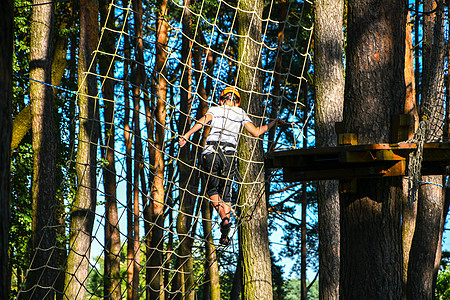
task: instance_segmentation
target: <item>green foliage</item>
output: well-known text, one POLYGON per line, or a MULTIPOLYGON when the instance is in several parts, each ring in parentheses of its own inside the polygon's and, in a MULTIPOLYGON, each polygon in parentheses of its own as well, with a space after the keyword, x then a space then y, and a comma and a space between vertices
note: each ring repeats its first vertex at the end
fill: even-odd
POLYGON ((273 254, 272 250, 271 253, 271 263, 272 277, 273 295, 273 299, 276 300, 280 300, 285 299, 286 293, 283 287, 284 286, 283 271, 281 266, 277 264, 280 261, 273 254))
POLYGON ((227 270, 227 271, 220 274, 220 288, 221 298, 224 299, 230 299, 231 292, 233 284, 234 276, 235 273, 229 270, 227 270))
POLYGON ((285 300, 295 300, 300 299, 301 295, 301 283, 300 279, 296 278, 292 279, 289 279, 289 280, 285 282, 284 289, 286 295, 285 300))
MULTIPOLYGON (((286 222, 283 228, 283 239, 285 243, 285 246, 281 252, 281 255, 285 257, 294 259, 293 273, 300 274, 301 269, 301 243, 302 245, 301 228, 302 223, 301 216, 301 200, 302 194, 300 191, 291 198, 294 205, 286 205, 282 209, 292 216, 290 219, 285 218, 286 222)), ((307 191, 307 198, 308 205, 307 209, 306 230, 307 263, 307 268, 317 268, 318 260, 318 225, 317 220, 312 217, 316 215, 317 206, 316 195, 314 186, 308 186, 307 191)))
MULTIPOLYGON (((297 300, 301 298, 301 280, 298 278, 293 278, 286 281, 283 288, 286 295, 283 299, 286 300, 297 300)), ((319 285, 318 281, 315 281, 308 292, 307 296, 307 300, 315 300, 319 299, 319 285)), ((307 286, 309 286, 309 283, 307 283, 307 286)))
POLYGON ((219 262, 220 270, 220 291, 222 299, 230 299, 230 296, 233 285, 234 276, 238 261, 237 262, 238 255, 237 257, 236 253, 225 251, 221 251, 217 253, 219 262))
POLYGON ((436 286, 436 299, 443 300, 445 300, 450 299, 450 266, 446 266, 444 270, 442 270, 439 272, 437 281, 436 286))
POLYGON ((315 300, 319 299, 319 281, 316 280, 310 288, 307 295, 307 299, 310 300, 315 300))
POLYGON ((26 79, 29 68, 30 38, 31 5, 29 6, 32 2, 28 0, 14 0, 14 6, 16 7, 14 17, 14 39, 13 43, 14 47, 13 56, 13 71, 14 75, 13 88, 13 115, 16 115, 26 104, 28 85, 28 80, 26 79))
POLYGON ((24 272, 30 264, 29 244, 32 236, 32 205, 30 189, 31 189, 31 180, 33 164, 33 158, 30 144, 26 143, 18 147, 20 148, 12 155, 11 172, 11 210, 10 229, 9 242, 10 264, 10 269, 12 276, 12 296, 14 296, 19 288, 18 286, 23 280, 24 272))

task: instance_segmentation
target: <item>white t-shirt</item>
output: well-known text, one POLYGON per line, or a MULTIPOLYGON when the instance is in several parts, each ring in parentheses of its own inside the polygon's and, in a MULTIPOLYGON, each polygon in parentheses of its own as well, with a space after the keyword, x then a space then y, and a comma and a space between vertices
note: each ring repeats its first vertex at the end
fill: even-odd
MULTIPOLYGON (((210 125, 211 130, 205 142, 215 142, 219 141, 223 143, 229 143, 236 147, 238 140, 239 134, 243 125, 251 121, 246 112, 239 107, 224 105, 220 106, 210 107, 207 113, 213 116, 210 125)), ((208 144, 203 152, 214 152, 214 147, 208 144)), ((229 147, 225 147, 224 151, 235 150, 235 148, 229 147)))

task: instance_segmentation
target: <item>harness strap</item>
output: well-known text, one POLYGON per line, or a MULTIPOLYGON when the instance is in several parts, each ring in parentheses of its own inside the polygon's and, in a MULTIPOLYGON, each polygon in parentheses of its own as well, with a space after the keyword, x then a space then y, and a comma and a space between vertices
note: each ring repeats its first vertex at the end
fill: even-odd
POLYGON ((208 140, 207 145, 211 145, 217 148, 220 147, 230 147, 235 149, 236 147, 237 146, 233 144, 228 142, 213 141, 209 141, 208 140))
MULTIPOLYGON (((231 147, 235 148, 235 145, 229 143, 211 142, 211 141, 206 144, 211 145, 215 148, 219 157, 222 161, 224 165, 228 165, 229 162, 227 158, 223 152, 221 146, 226 147, 231 147)), ((243 182, 243 179, 239 172, 237 168, 234 169, 236 178, 239 182, 243 182)), ((230 168, 234 167, 232 166, 234 165, 230 164, 230 168)))

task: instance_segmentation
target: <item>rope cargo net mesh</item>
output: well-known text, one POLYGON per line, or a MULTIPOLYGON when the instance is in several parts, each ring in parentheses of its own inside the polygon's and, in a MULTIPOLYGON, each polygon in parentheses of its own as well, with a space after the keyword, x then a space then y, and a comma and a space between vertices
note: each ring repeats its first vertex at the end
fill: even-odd
MULTIPOLYGON (((108 290, 126 297, 128 292, 143 297, 147 293, 162 299, 171 295, 186 297, 201 288, 208 280, 209 268, 220 263, 222 273, 227 267, 227 259, 237 259, 236 239, 239 226, 250 219, 258 201, 265 201, 265 183, 280 174, 264 174, 263 153, 276 149, 302 148, 305 141, 306 126, 312 115, 313 107, 307 105, 307 77, 311 67, 310 44, 312 36, 311 3, 302 1, 266 1, 263 8, 242 9, 241 3, 199 1, 191 4, 169 0, 166 6, 146 3, 142 12, 135 11, 132 2, 114 1, 109 5, 107 20, 101 24, 101 34, 89 71, 84 74, 84 80, 95 77, 97 84, 97 94, 84 95, 80 89, 76 94, 76 100, 86 96, 99 112, 100 117, 87 121, 80 113, 73 122, 78 130, 83 122, 91 121, 99 123, 99 138, 77 139, 66 169, 77 169, 77 180, 67 174, 64 184, 73 191, 61 200, 61 221, 49 223, 48 230, 58 227, 58 245, 51 249, 36 248, 32 261, 40 251, 64 254, 55 268, 59 274, 49 291, 61 295, 56 281, 64 278, 63 297, 100 298, 107 294, 102 283, 107 280, 113 287, 108 290), (284 126, 275 130, 271 141, 262 136, 256 138, 241 130, 239 144, 235 156, 244 182, 233 182, 231 245, 223 246, 218 243, 220 217, 211 209, 210 200, 202 187, 211 175, 200 168, 196 160, 202 149, 201 133, 194 135, 183 149, 178 147, 178 137, 189 129, 217 100, 222 90, 228 86, 236 87, 242 96, 242 106, 257 127, 279 117, 287 121, 284 126), (78 148, 86 143, 97 153, 96 165, 83 165, 77 155, 78 148), (81 190, 93 197, 96 202, 87 209, 75 201, 81 190), (94 187, 85 186, 82 178, 92 171, 96 174, 94 187), (82 223, 94 215, 91 228, 74 224, 75 212, 82 223), (246 15, 252 25, 238 30, 238 17, 246 15), (113 175, 114 193, 105 190, 104 178, 113 175), (119 235, 120 244, 114 246, 105 241, 105 235, 119 235), (94 63, 101 60, 110 62, 107 68, 100 72, 94 63), (106 86, 114 88, 114 99, 106 99, 104 93, 106 86), (104 270, 104 262, 107 258, 110 268, 120 268, 119 272, 104 270), (139 21, 142 20, 143 36, 137 36, 139 21), (85 245, 77 246, 77 239, 88 237, 85 245), (254 198, 241 201, 243 190, 254 198), (108 155, 113 155, 114 168, 109 164, 108 155), (106 109, 113 107, 112 112, 106 120, 106 109), (246 52, 248 48, 256 49, 256 54, 246 52), (262 29, 256 36, 253 31, 255 27, 262 29), (112 39, 114 45, 107 50, 106 46, 112 39), (257 60, 245 60, 252 54, 257 60), (69 259, 77 265, 69 266, 69 259), (110 213, 118 216, 111 220, 110 213)), ((18 293, 29 295, 46 286, 24 286, 18 293)), ((33 263, 27 273, 38 272, 45 278, 48 266, 35 267, 33 263)))

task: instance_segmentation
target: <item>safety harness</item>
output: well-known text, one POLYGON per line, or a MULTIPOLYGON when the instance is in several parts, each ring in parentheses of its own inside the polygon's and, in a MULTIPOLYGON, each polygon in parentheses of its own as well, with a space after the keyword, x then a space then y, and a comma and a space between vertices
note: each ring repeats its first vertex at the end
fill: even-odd
POLYGON ((222 147, 230 147, 234 149, 236 149, 236 145, 233 144, 228 142, 211 141, 207 141, 207 145, 213 146, 216 152, 224 165, 225 166, 229 166, 228 168, 224 168, 222 175, 224 177, 228 177, 228 173, 233 170, 229 170, 234 167, 234 172, 236 178, 238 182, 243 182, 243 179, 238 170, 231 161, 231 163, 222 150, 222 147))

